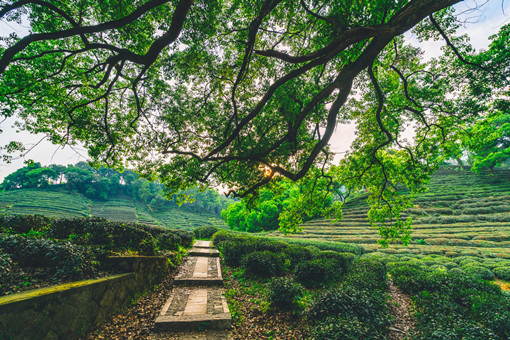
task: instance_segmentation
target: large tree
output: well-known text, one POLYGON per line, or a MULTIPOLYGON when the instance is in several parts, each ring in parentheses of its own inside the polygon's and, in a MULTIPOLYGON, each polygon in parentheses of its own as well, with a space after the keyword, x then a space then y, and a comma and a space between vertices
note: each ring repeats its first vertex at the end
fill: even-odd
MULTIPOLYGON (((440 36, 464 63, 476 68, 455 46, 456 41, 449 38, 457 24, 451 6, 460 0, 341 0, 337 1, 311 0, 157 0, 113 1, 75 0, 5 0, 0 2, 0 18, 7 20, 30 20, 30 32, 26 37, 8 36, 0 42, 0 109, 3 116, 19 116, 26 131, 46 133, 53 143, 84 143, 94 161, 116 166, 131 165, 149 178, 157 178, 176 190, 199 183, 222 183, 241 197, 256 194, 259 187, 280 176, 299 181, 312 169, 321 176, 355 187, 360 185, 374 193, 374 201, 383 202, 372 214, 374 221, 388 215, 399 220, 401 208, 409 203, 396 195, 398 183, 418 191, 436 164, 439 151, 448 140, 448 134, 465 116, 464 112, 454 113, 448 95, 453 83, 435 77, 420 63, 418 50, 404 46, 402 34, 416 26, 421 38, 440 36), (358 136, 351 153, 333 175, 325 174, 323 167, 332 158, 328 146, 337 122, 356 121, 358 136), (417 142, 405 144, 399 134, 407 126, 413 126, 417 142)), ((382 233, 390 239, 406 233, 406 224, 398 224, 382 233)))

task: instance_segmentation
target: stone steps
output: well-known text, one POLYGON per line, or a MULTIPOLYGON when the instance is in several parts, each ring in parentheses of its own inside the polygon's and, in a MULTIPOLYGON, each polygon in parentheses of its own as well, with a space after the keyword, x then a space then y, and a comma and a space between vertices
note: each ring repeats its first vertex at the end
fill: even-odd
POLYGON ((189 251, 188 255, 191 256, 200 256, 215 257, 219 257, 219 251, 215 249, 209 248, 204 248, 194 247, 189 251))
POLYGON ((178 285, 205 285, 209 286, 214 285, 221 286, 223 285, 223 281, 220 264, 219 257, 190 256, 181 267, 174 281, 178 285))
POLYGON ((230 327, 231 323, 231 317, 224 295, 224 290, 216 287, 198 287, 190 289, 178 287, 174 289, 171 296, 167 301, 156 321, 156 327, 158 331, 204 328, 215 329, 226 329, 230 327))
POLYGON ((193 331, 206 329, 223 330, 228 329, 231 325, 232 321, 230 312, 224 296, 223 281, 218 251, 212 248, 210 241, 196 241, 186 260, 181 267, 174 281, 176 285, 155 322, 155 330, 158 332, 188 330, 193 331))

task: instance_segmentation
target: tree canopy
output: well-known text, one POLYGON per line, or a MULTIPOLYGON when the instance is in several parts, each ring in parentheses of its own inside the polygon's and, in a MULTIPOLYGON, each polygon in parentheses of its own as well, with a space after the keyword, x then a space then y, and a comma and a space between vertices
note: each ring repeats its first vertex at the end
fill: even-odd
MULTIPOLYGON (((420 191, 437 164, 467 140, 457 132, 470 130, 473 137, 482 131, 496 130, 490 141, 496 149, 476 151, 484 160, 504 149, 508 139, 508 127, 499 113, 507 113, 508 106, 496 104, 490 91, 508 92, 508 27, 503 28, 488 52, 477 53, 464 37, 454 36, 459 23, 451 6, 461 0, 358 0, 354 1, 294 0, 130 0, 103 1, 85 0, 5 0, 0 2, 0 18, 9 21, 30 20, 30 32, 25 38, 11 34, 0 41, 0 110, 4 117, 18 116, 22 129, 46 134, 52 142, 63 144, 83 143, 94 161, 114 167, 133 167, 147 178, 158 179, 175 191, 198 184, 222 184, 241 197, 256 197, 264 185, 284 177, 294 181, 303 180, 310 173, 357 190, 367 190, 373 193, 371 219, 376 224, 389 218, 395 221, 390 227, 380 224, 382 235, 388 239, 407 237, 410 221, 400 221, 400 212, 408 206, 413 192, 420 191), (338 122, 355 122, 357 135, 351 151, 337 168, 325 169, 332 158, 328 145, 338 122), (446 41, 445 56, 425 64, 417 48, 406 45, 402 35, 411 28, 421 40, 440 39, 446 41), (414 141, 406 141, 403 131, 413 130, 414 141), (408 188, 409 196, 402 196, 398 187, 408 188)), ((17 149, 20 145, 13 143, 6 149, 17 149)))

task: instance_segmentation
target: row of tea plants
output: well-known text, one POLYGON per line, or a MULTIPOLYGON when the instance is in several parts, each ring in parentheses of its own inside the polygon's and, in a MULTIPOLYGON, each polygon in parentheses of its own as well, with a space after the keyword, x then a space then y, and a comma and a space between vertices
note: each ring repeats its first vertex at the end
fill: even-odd
POLYGON ((0 215, 0 296, 32 287, 34 282, 56 283, 95 277, 103 270, 102 265, 105 256, 122 254, 139 255, 155 255, 168 251, 177 251, 192 246, 193 234, 187 231, 166 229, 139 224, 108 221, 100 218, 68 218, 58 219, 35 215, 0 215))

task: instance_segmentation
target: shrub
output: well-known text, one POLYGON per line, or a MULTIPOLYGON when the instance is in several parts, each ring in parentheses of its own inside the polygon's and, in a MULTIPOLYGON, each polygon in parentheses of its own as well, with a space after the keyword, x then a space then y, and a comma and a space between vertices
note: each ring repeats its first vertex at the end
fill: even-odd
POLYGON ((240 266, 243 259, 246 255, 256 250, 254 246, 252 241, 248 239, 240 239, 238 240, 234 240, 222 242, 220 248, 222 256, 224 260, 227 265, 235 267, 240 266))
POLYGON ((384 337, 383 332, 375 327, 370 323, 363 323, 355 316, 343 316, 341 315, 337 317, 328 317, 316 325, 313 329, 311 335, 311 339, 318 340, 327 340, 334 339, 341 340, 364 339, 383 339, 384 337))
POLYGON ((314 330, 314 336, 318 339, 351 339, 350 335, 361 334, 360 339, 371 338, 380 338, 389 320, 387 311, 386 298, 383 292, 379 290, 368 290, 350 285, 343 285, 340 287, 323 291, 313 299, 308 312, 309 319, 317 325, 314 330), (341 332, 347 332, 344 337, 341 332))
POLYGON ((43 239, 25 238, 18 235, 0 237, 0 248, 22 266, 43 267, 52 269, 58 276, 76 279, 95 272, 97 261, 101 254, 83 247, 66 242, 58 242, 48 239, 43 239))
POLYGON ((357 255, 361 255, 365 253, 365 249, 361 246, 356 244, 351 244, 339 242, 330 242, 314 240, 300 239, 292 239, 280 237, 268 237, 267 239, 278 241, 282 241, 292 245, 307 246, 313 246, 321 250, 331 250, 339 252, 345 252, 352 253, 357 255))
POLYGON ((451 274, 458 275, 467 275, 461 268, 455 267, 448 270, 450 271, 447 271, 451 274))
POLYGON ((106 223, 107 220, 97 217, 93 217, 91 218, 62 218, 53 220, 49 228, 48 232, 48 236, 52 238, 61 239, 68 239, 70 235, 80 235, 83 237, 80 238, 83 243, 87 243, 87 232, 92 228, 87 228, 88 225, 92 223, 106 223))
POLYGON ((510 267, 497 267, 493 269, 493 272, 497 278, 502 279, 500 280, 510 281, 510 267))
POLYGON ((243 257, 254 251, 268 251, 278 253, 283 252, 288 247, 287 243, 275 241, 261 237, 254 237, 238 233, 219 231, 213 236, 213 244, 220 248, 221 252, 226 264, 234 267, 240 265, 243 257))
POLYGON ((148 235, 150 236, 141 240, 140 240, 136 247, 133 248, 137 250, 138 250, 141 255, 150 256, 155 256, 156 254, 156 242, 152 235, 148 235))
POLYGON ((493 280, 494 278, 494 274, 488 269, 478 264, 473 263, 469 263, 462 267, 465 273, 478 279, 489 280, 493 280))
POLYGON ((292 268, 296 268, 295 267, 299 262, 313 259, 313 255, 311 250, 305 247, 295 245, 291 245, 285 249, 284 252, 284 256, 289 260, 291 269, 292 268))
POLYGON ((295 308, 297 304, 297 300, 302 296, 303 292, 303 287, 290 278, 285 277, 283 278, 278 278, 272 279, 268 286, 268 300, 272 306, 285 310, 287 310, 295 308))
POLYGON ((29 233, 31 230, 36 231, 43 231, 48 228, 51 218, 40 215, 0 215, 0 232, 5 233, 11 233, 18 234, 29 233))
POLYGON ((11 287, 16 286, 19 282, 25 275, 21 269, 16 267, 9 254, 5 253, 0 249, 0 296, 8 293, 11 291, 11 287))
POLYGON ((197 239, 210 239, 214 234, 220 230, 221 230, 221 228, 214 226, 200 226, 202 227, 198 227, 193 230, 194 236, 197 239))
POLYGON ((416 328, 416 333, 412 338, 421 340, 436 339, 495 339, 496 335, 492 330, 488 329, 482 324, 470 318, 468 314, 464 313, 462 307, 457 304, 448 297, 448 295, 435 293, 431 294, 424 292, 419 294, 415 301, 420 310, 416 315, 418 322, 416 328))
POLYGON ((193 233, 189 231, 178 229, 172 229, 171 232, 175 234, 179 239, 180 240, 179 245, 184 248, 190 248, 193 244, 193 233))
POLYGON ((319 255, 320 259, 321 258, 335 259, 337 261, 344 272, 348 270, 356 259, 355 255, 351 253, 341 253, 334 251, 326 250, 328 251, 322 251, 319 255))
POLYGON ((172 232, 166 232, 157 236, 156 241, 158 246, 160 250, 178 250, 179 246, 181 242, 181 238, 174 233, 172 232))
POLYGON ((390 270, 390 274, 395 285, 399 287, 403 292, 408 293, 414 293, 422 290, 426 284, 424 282, 426 273, 415 266, 408 264, 402 264, 394 267, 390 270))
POLYGON ((245 240, 252 237, 247 234, 243 233, 234 232, 226 230, 221 230, 217 232, 216 232, 211 239, 214 246, 219 249, 222 247, 222 244, 228 241, 234 241, 245 240))
POLYGON ((258 251, 250 253, 244 258, 243 262, 243 266, 246 270, 247 273, 262 277, 270 277, 282 275, 284 271, 283 261, 282 257, 272 252, 265 250, 267 251, 258 251))
POLYGON ((319 258, 321 254, 321 250, 318 248, 314 246, 306 246, 305 248, 309 250, 312 255, 312 258, 319 258))
POLYGON ((351 266, 346 277, 346 282, 353 284, 355 286, 362 287, 368 289, 387 289, 387 273, 386 266, 380 261, 376 259, 364 258, 358 258, 351 266))
POLYGON ((296 267, 295 272, 296 280, 304 285, 308 287, 314 286, 326 283, 337 277, 339 277, 343 272, 339 262, 334 259, 323 258, 321 259, 309 260, 300 262, 296 267))

